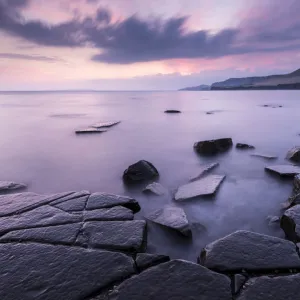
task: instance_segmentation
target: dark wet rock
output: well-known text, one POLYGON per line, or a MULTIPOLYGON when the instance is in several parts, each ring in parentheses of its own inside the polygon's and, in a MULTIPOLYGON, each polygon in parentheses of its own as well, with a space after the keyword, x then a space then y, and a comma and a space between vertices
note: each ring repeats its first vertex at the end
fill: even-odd
POLYGON ((237 143, 236 146, 237 149, 244 149, 242 150, 248 149, 252 149, 256 148, 252 145, 247 144, 243 143, 237 143))
POLYGON ((283 106, 282 105, 274 104, 263 104, 265 105, 260 105, 261 107, 272 108, 282 108, 283 106))
POLYGON ((93 248, 100 248, 112 250, 116 250, 130 252, 142 252, 146 245, 147 234, 146 229, 146 222, 142 220, 137 220, 133 221, 95 221, 85 222, 77 239, 77 244, 81 246, 87 246, 93 248))
POLYGON ((100 122, 93 125, 91 126, 94 128, 109 128, 114 126, 120 123, 120 121, 116 121, 114 122, 100 122))
POLYGON ((174 260, 149 269, 123 282, 115 291, 111 299, 118 300, 157 300, 178 299, 193 300, 198 299, 221 300, 232 300, 229 278, 224 275, 213 272, 194 263, 178 260, 174 260))
POLYGON ((272 172, 277 174, 283 177, 293 177, 296 175, 300 173, 300 167, 292 165, 277 165, 273 166, 269 166, 264 169, 267 171, 272 172))
POLYGON ((92 127, 88 128, 90 127, 81 129, 75 131, 76 134, 97 134, 106 132, 108 130, 106 130, 92 127))
POLYGON ((18 183, 9 181, 0 181, 0 192, 12 191, 17 190, 23 189, 27 187, 27 185, 22 183, 18 183))
POLYGON ((84 299, 96 292, 118 281, 124 280, 134 274, 133 259, 123 254, 114 252, 88 250, 81 248, 35 244, 2 244, 0 247, 0 282, 1 300, 53 300, 64 299, 73 300, 84 299))
POLYGON ((180 187, 175 195, 175 199, 176 201, 180 201, 188 199, 191 199, 200 196, 205 196, 214 194, 218 189, 222 182, 225 178, 225 176, 221 175, 210 175, 201 179, 187 184, 180 187))
POLYGON ((0 217, 10 215, 16 213, 21 213, 49 203, 56 200, 64 197, 68 195, 72 194, 72 192, 68 192, 64 193, 49 195, 43 195, 32 193, 24 193, 4 195, 0 196, 0 217))
POLYGON ((198 171, 197 175, 192 177, 190 180, 191 182, 194 181, 195 181, 201 178, 206 175, 211 171, 220 165, 218 164, 220 163, 210 163, 212 164, 208 164, 200 166, 200 170, 198 171))
POLYGON ((239 274, 235 274, 233 277, 233 290, 234 294, 240 293, 239 292, 247 280, 247 277, 243 276, 245 275, 239 274))
POLYGON ((166 194, 167 192, 166 188, 165 188, 160 184, 156 182, 153 182, 153 183, 146 186, 146 188, 142 191, 148 193, 152 193, 159 196, 162 195, 166 194))
POLYGON ((212 111, 207 111, 206 113, 207 115, 211 115, 215 113, 222 112, 222 110, 210 110, 212 111))
POLYGON ((182 113, 180 112, 182 111, 177 110, 165 110, 165 113, 172 114, 182 113))
POLYGON ((223 139, 210 140, 197 142, 194 144, 194 148, 198 154, 211 155, 216 154, 220 152, 223 152, 228 150, 232 147, 233 143, 231 138, 221 138, 223 139))
POLYGON ((288 159, 295 162, 300 162, 300 147, 295 147, 291 149, 290 149, 287 154, 286 159, 288 159))
POLYGON ((13 231, 6 234, 0 238, 0 243, 5 242, 35 242, 52 244, 73 245, 75 242, 78 234, 83 224, 77 223, 72 223, 74 224, 69 224, 53 226, 49 227, 42 227, 26 229, 13 231))
POLYGON ((66 224, 71 223, 76 223, 81 222, 82 219, 80 215, 70 214, 59 209, 51 206, 45 205, 29 211, 11 216, 3 217, 0 218, 0 235, 1 235, 10 231, 36 227, 42 227, 49 226, 66 224))
POLYGON ((122 206, 114 206, 116 207, 102 209, 90 210, 84 211, 83 216, 83 220, 86 221, 118 221, 133 220, 134 216, 132 210, 126 208, 122 206))
POLYGON ((296 268, 300 268, 300 260, 293 243, 289 241, 275 237, 269 236, 247 231, 237 231, 208 245, 203 249, 199 259, 199 262, 206 267, 218 271, 225 272, 246 270, 247 271, 258 271, 282 269, 296 268))
POLYGON ((149 220, 153 222, 164 226, 175 230, 186 236, 190 236, 191 234, 191 230, 185 213, 183 209, 178 207, 167 205, 160 209, 148 214, 146 217, 149 220))
POLYGON ((64 201, 55 205, 54 206, 62 210, 69 212, 80 212, 84 210, 89 196, 83 196, 83 197, 71 199, 71 200, 64 201))
POLYGON ((139 271, 141 272, 151 267, 170 261, 170 257, 169 256, 153 254, 143 253, 138 253, 136 257, 136 264, 139 271))
POLYGON ((288 239, 295 242, 300 242, 300 205, 295 205, 284 212, 283 216, 281 217, 280 224, 281 227, 284 231, 288 239))
POLYGON ((240 295, 237 299, 240 300, 287 300, 294 300, 299 298, 300 274, 284 276, 275 277, 271 277, 265 276, 253 278, 248 281, 245 287, 242 291, 240 295))
POLYGON ((135 213, 139 211, 140 211, 140 206, 138 202, 134 199, 129 197, 99 192, 100 193, 93 193, 89 198, 86 207, 87 210, 92 210, 96 209, 109 208, 116 206, 123 206, 127 208, 132 210, 135 213))
POLYGON ((156 168, 150 162, 143 160, 140 161, 130 166, 129 167, 129 168, 124 171, 123 178, 125 182, 131 183, 140 182, 148 180, 150 180, 159 176, 159 174, 156 168))
POLYGON ((256 157, 257 157, 269 160, 277 159, 279 157, 267 154, 256 153, 252 153, 251 156, 256 157))

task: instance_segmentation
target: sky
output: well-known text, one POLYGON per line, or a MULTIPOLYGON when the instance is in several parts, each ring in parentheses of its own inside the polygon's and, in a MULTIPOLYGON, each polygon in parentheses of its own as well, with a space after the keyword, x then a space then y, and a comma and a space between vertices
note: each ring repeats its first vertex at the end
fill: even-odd
POLYGON ((300 0, 112 0, 0 0, 0 90, 61 90, 72 89, 115 90, 175 90, 185 87, 211 83, 233 77, 239 77, 287 73, 300 68, 300 20, 299 16, 300 0))

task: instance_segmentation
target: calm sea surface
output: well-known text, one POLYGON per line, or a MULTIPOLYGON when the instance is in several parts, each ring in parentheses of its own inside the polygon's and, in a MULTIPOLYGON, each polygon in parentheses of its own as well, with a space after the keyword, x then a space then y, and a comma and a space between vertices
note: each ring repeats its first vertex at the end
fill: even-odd
POLYGON ((281 203, 287 199, 292 189, 292 182, 272 176, 264 171, 265 166, 285 162, 286 151, 293 146, 300 145, 300 91, 236 91, 232 92, 128 92, 78 93, 0 93, 0 180, 11 180, 29 184, 28 191, 40 193, 52 193, 84 189, 93 192, 100 191, 133 196, 140 202, 142 210, 136 217, 142 219, 144 215, 167 204, 179 205, 184 209, 193 228, 193 239, 182 238, 173 232, 148 222, 148 252, 154 253, 169 254, 172 258, 182 258, 195 261, 202 247, 212 241, 236 230, 243 229, 284 237, 277 224, 270 226, 267 220, 268 216, 280 215, 281 203), (190 177, 196 174, 201 164, 216 161, 221 165, 212 173, 226 175, 226 179, 215 197, 208 199, 198 199, 179 204, 173 202, 172 197, 178 186, 187 183, 190 177), (160 173, 159 182, 170 190, 170 194, 161 197, 142 194, 143 185, 130 190, 123 184, 122 175, 125 168, 141 159, 149 160, 156 166, 160 173), (268 161, 250 156, 251 151, 239 151, 234 148, 225 154, 210 158, 202 158, 194 152, 193 145, 195 141, 232 136, 234 142, 244 142, 255 145, 255 151, 278 156, 277 161, 268 161), (75 136, 74 130, 102 121, 115 121, 119 120, 123 122, 100 135, 75 136), (183 113, 179 115, 168 115, 163 113, 165 109, 180 109, 183 113), (282 104, 283 108, 263 108, 262 104, 282 104), (218 110, 213 116, 205 113, 211 110, 218 110))

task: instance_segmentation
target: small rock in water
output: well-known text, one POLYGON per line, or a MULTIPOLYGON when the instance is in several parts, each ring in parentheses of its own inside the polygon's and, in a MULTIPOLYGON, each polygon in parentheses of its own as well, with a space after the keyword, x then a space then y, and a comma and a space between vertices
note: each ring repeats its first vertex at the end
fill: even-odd
POLYGON ((173 206, 167 205, 161 209, 158 210, 151 213, 146 216, 147 219, 153 222, 170 228, 180 232, 182 234, 186 236, 190 236, 191 234, 191 230, 185 213, 183 209, 173 206))
POLYGON ((269 225, 271 225, 275 223, 279 223, 280 221, 280 217, 276 216, 268 216, 267 219, 269 221, 269 225))
POLYGON ((5 191, 9 191, 23 189, 27 187, 25 184, 21 183, 12 182, 8 181, 0 181, 0 192, 5 191))
POLYGON ((140 161, 130 166, 124 171, 123 178, 125 182, 131 183, 140 182, 153 179, 154 178, 159 176, 159 172, 157 170, 154 166, 154 165, 147 161, 143 160, 140 161))
POLYGON ((106 130, 95 128, 83 128, 85 129, 80 129, 75 131, 76 134, 94 134, 106 132, 106 130))
POLYGON ((253 149, 256 148, 252 145, 247 144, 243 143, 237 143, 236 146, 237 149, 253 149))
POLYGON ((298 146, 296 147, 295 147, 289 150, 287 154, 286 159, 288 159, 292 161, 299 162, 300 162, 300 147, 298 146))
POLYGON ((264 104, 266 105, 259 105, 262 107, 279 108, 284 107, 282 105, 274 104, 264 104))
POLYGON ((201 179, 187 184, 180 187, 175 195, 175 200, 177 201, 189 199, 201 196, 211 195, 215 193, 224 179, 225 179, 225 175, 210 175, 206 177, 201 179))
POLYGON ((181 113, 181 111, 177 110, 165 110, 165 113, 174 114, 181 113))
POLYGON ((256 153, 252 153, 251 156, 258 157, 270 160, 275 159, 279 158, 276 156, 265 154, 256 153))
POLYGON ((277 165, 273 166, 269 166, 264 169, 267 171, 269 171, 277 174, 283 177, 293 177, 298 174, 300 173, 300 167, 292 165, 277 165))
POLYGON ((116 125, 120 123, 120 121, 115 121, 117 122, 100 122, 93 125, 91 126, 94 128, 108 128, 116 125))
POLYGON ((233 143, 231 138, 223 138, 222 139, 210 140, 197 142, 194 144, 194 148, 198 154, 211 155, 226 151, 232 147, 233 143))
POLYGON ((190 182, 195 181, 201 178, 207 174, 208 173, 215 168, 219 166, 219 163, 213 163, 209 164, 200 166, 200 169, 197 175, 192 177, 190 180, 190 182))
POLYGON ((60 118, 71 118, 82 117, 86 115, 84 114, 69 114, 65 113, 67 114, 54 114, 49 117, 60 118))
POLYGON ((159 196, 162 195, 166 194, 167 190, 160 184, 156 182, 152 182, 154 183, 148 185, 143 191, 144 192, 150 192, 159 196))

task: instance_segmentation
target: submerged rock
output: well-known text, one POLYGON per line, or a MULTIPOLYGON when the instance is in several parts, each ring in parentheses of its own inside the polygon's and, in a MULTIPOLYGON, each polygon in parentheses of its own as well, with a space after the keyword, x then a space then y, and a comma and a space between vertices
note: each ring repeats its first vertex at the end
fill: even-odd
POLYGON ((300 162, 300 147, 295 147, 291 149, 290 149, 287 154, 286 159, 288 159, 295 162, 300 162))
POLYGON ((140 272, 151 267, 170 261, 170 257, 169 256, 153 254, 143 253, 138 253, 136 257, 136 263, 137 267, 140 272))
POLYGON ((0 181, 0 192, 5 191, 3 192, 17 190, 26 188, 27 186, 26 184, 13 182, 9 181, 0 181))
POLYGON ((173 206, 167 205, 161 209, 158 210, 151 213, 146 216, 147 219, 153 222, 167 227, 175 230, 186 236, 190 236, 191 234, 191 230, 185 213, 183 209, 173 206))
POLYGON ((300 266, 300 260, 293 243, 289 241, 275 237, 265 235, 247 231, 237 231, 206 246, 202 251, 199 260, 205 267, 218 271, 224 272, 239 271, 245 270, 248 271, 263 271, 280 269, 299 268, 300 266))
POLYGON ((194 148, 198 154, 211 155, 226 151, 232 147, 233 143, 231 138, 223 138, 222 139, 210 140, 197 142, 194 144, 194 148))
POLYGON ((150 192, 154 194, 159 196, 162 195, 166 194, 167 192, 166 188, 165 188, 160 184, 156 182, 152 182, 154 183, 148 185, 143 191, 144 192, 150 192))
POLYGON ((283 106, 282 105, 274 104, 266 104, 262 105, 259 106, 263 107, 276 108, 282 108, 283 106))
POLYGON ((243 143, 237 143, 236 146, 237 149, 244 149, 242 150, 249 149, 254 149, 256 148, 252 145, 247 144, 243 143))
POLYGON ((182 113, 180 112, 182 111, 177 110, 165 110, 165 113, 172 114, 182 113))
POLYGON ((154 165, 147 161, 143 160, 140 161, 130 166, 124 171, 123 178, 125 182, 130 183, 140 182, 153 179, 154 178, 159 176, 159 174, 157 170, 154 166, 154 165))
POLYGON ((177 201, 189 199, 194 198, 200 196, 205 196, 214 194, 217 190, 222 182, 225 178, 225 176, 223 175, 210 175, 201 179, 187 184, 180 187, 175 195, 175 200, 177 201))
POLYGON ((136 276, 134 276, 124 282, 114 291, 112 299, 117 300, 158 300, 177 299, 194 300, 198 299, 221 300, 231 300, 232 298, 230 286, 230 281, 227 276, 213 272, 196 264, 190 262, 179 260, 173 260, 149 269, 136 276))
POLYGON ((114 126, 120 123, 120 121, 116 121, 114 122, 100 122, 93 125, 91 126, 94 128, 109 128, 114 126))
POLYGON ((102 133, 107 131, 103 129, 94 128, 92 127, 90 128, 86 128, 80 129, 75 131, 76 134, 97 134, 102 133))
POLYGON ((198 172, 196 176, 191 177, 190 182, 195 181, 201 178, 211 171, 212 170, 219 166, 219 163, 213 163, 209 164, 200 166, 200 170, 198 172))
POLYGON ((256 157, 258 157, 270 160, 276 159, 279 157, 275 156, 266 154, 254 153, 252 153, 251 156, 256 157))
POLYGON ((300 167, 292 165, 277 165, 273 166, 269 166, 264 169, 267 171, 269 171, 277 174, 284 177, 293 177, 298 174, 300 173, 300 167))
POLYGON ((281 218, 280 225, 281 227, 284 231, 288 239, 295 242, 299 242, 300 240, 300 205, 296 205, 286 210, 281 218))

